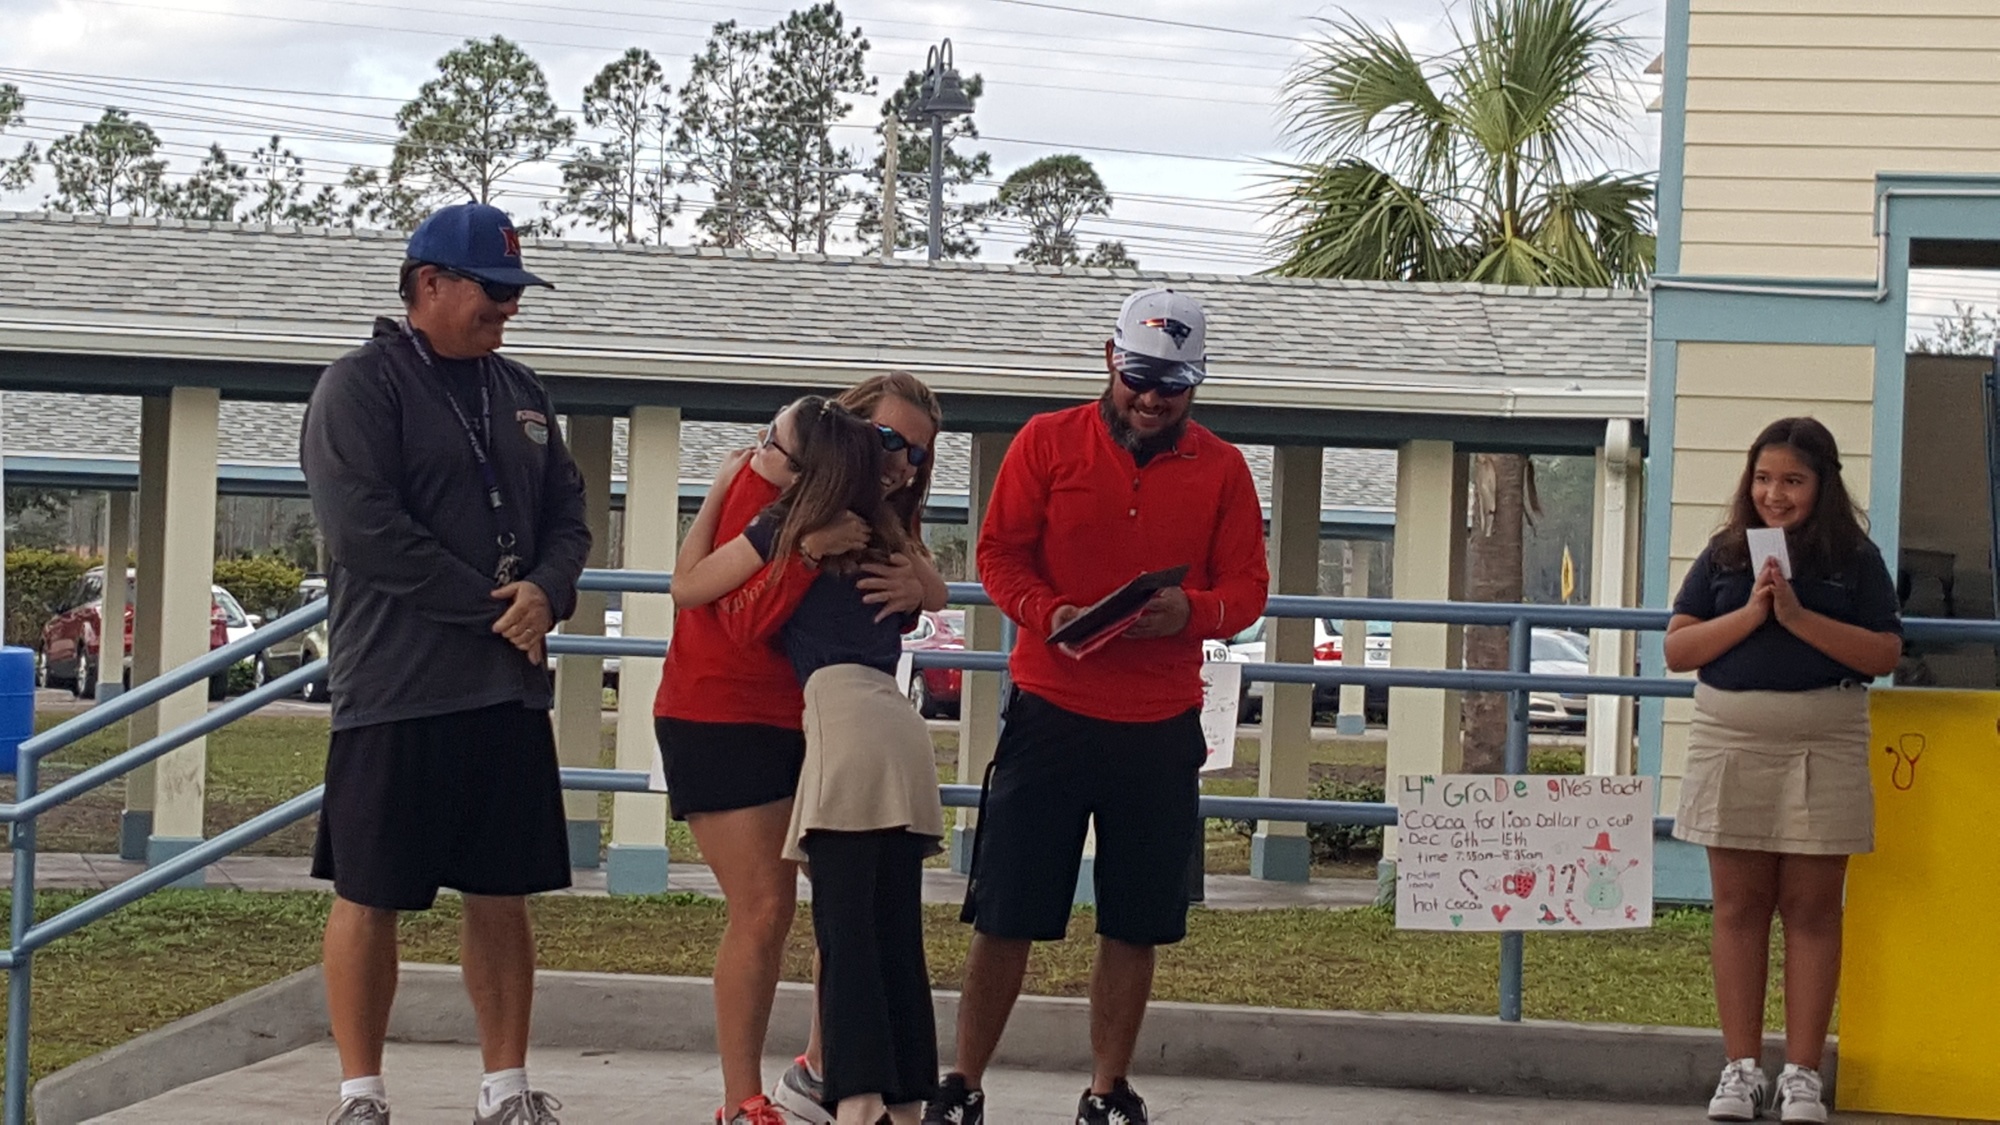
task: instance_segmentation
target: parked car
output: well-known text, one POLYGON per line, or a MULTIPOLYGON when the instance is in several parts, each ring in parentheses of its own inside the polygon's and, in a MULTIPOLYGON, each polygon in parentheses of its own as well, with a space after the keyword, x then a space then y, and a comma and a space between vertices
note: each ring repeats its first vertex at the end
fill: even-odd
MULTIPOLYGON (((273 643, 257 656, 253 678, 257 686, 287 674, 306 664, 324 658, 328 651, 328 625, 323 619, 306 631, 273 643)), ((292 599, 285 605, 284 612, 289 613, 326 598, 328 581, 322 576, 310 576, 302 580, 292 599)), ((325 701, 329 699, 327 682, 323 679, 302 688, 301 697, 309 701, 325 701)))
MULTIPOLYGON (((962 670, 943 668, 915 668, 910 679, 909 696, 913 705, 926 718, 952 718, 958 716, 962 685, 962 670)), ((935 612, 925 612, 914 629, 903 635, 902 646, 905 652, 952 650, 964 650, 964 611, 955 609, 947 609, 935 612)))
MULTIPOLYGON (((1319 617, 1315 622, 1314 664, 1320 666, 1343 663, 1345 622, 1319 617)), ((1269 618, 1262 618, 1228 641, 1229 659, 1244 663, 1263 663, 1266 659, 1266 633, 1269 618)), ((1370 622, 1364 652, 1364 667, 1380 667, 1388 665, 1388 623, 1370 622)), ((1259 717, 1266 685, 1258 680, 1245 683, 1239 714, 1244 722, 1253 722, 1259 717)), ((1364 706, 1370 717, 1387 717, 1387 688, 1369 687, 1364 694, 1364 706)), ((1338 688, 1330 685, 1319 685, 1314 690, 1314 710, 1336 710, 1338 706, 1338 688)))
MULTIPOLYGON (((61 600, 57 613, 44 625, 38 671, 42 686, 67 688, 81 698, 94 697, 101 673, 100 642, 104 627, 104 568, 96 567, 79 577, 61 600)), ((253 627, 235 599, 219 586, 212 586, 210 633, 211 650, 229 642, 232 614, 244 632, 253 627)), ((122 616, 126 656, 120 675, 121 683, 130 684, 135 573, 128 569, 124 610, 122 616)), ((228 675, 226 670, 211 676, 208 695, 213 701, 227 694, 228 675)))
MULTIPOLYGON (((1536 674, 1589 675, 1588 639, 1579 634, 1538 628, 1531 631, 1531 671, 1536 674)), ((1586 725, 1588 696, 1579 693, 1532 692, 1529 698, 1529 723, 1540 727, 1572 730, 1581 729, 1586 725)))

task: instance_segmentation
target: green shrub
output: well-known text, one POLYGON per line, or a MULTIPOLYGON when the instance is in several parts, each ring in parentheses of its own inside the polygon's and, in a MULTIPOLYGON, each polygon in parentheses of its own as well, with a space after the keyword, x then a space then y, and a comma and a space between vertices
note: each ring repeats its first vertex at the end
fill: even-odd
POLYGON ((68 553, 30 548, 19 548, 5 552, 5 579, 8 611, 5 626, 6 644, 39 647, 43 625, 57 612, 62 598, 81 575, 101 561, 68 553))
POLYGON ((231 696, 243 695, 255 688, 255 668, 253 660, 247 659, 237 662, 228 669, 227 680, 227 694, 231 696))
POLYGON ((1570 749, 1531 749, 1529 756, 1529 774, 1566 774, 1579 775, 1584 772, 1584 760, 1581 751, 1570 749))
POLYGON ((282 611, 296 593, 304 572, 280 555, 217 559, 214 565, 214 582, 230 592, 243 606, 246 612, 258 614, 268 619, 282 611))
MULTIPOLYGON (((1307 831, 1312 861, 1316 863, 1346 862, 1358 858, 1380 856, 1382 844, 1381 827, 1325 824, 1307 824, 1307 831)), ((1369 803, 1382 803, 1386 797, 1384 787, 1378 782, 1350 782, 1328 779, 1314 784, 1307 794, 1312 800, 1369 803)), ((1236 832, 1247 837, 1255 832, 1255 821, 1234 821, 1236 832)))

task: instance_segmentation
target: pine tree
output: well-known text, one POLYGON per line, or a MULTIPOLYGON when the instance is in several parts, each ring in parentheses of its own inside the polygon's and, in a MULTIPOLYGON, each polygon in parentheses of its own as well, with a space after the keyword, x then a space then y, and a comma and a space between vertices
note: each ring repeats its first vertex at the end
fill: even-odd
POLYGON ((416 98, 399 109, 396 119, 401 133, 381 188, 393 194, 381 204, 396 210, 393 189, 405 188, 426 206, 466 200, 491 203, 503 192, 502 179, 522 167, 545 161, 574 137, 575 123, 561 114, 549 91, 542 68, 514 43, 497 34, 488 40, 470 40, 438 59, 438 76, 422 85, 416 98))
POLYGON ((680 117, 674 138, 684 157, 683 181, 706 188, 712 198, 695 222, 710 244, 726 248, 742 248, 769 225, 764 209, 768 187, 764 181, 769 109, 769 71, 773 32, 743 29, 732 20, 716 24, 705 47, 692 61, 689 78, 682 88, 680 117))
POLYGON ((105 109, 99 119, 52 143, 48 152, 57 192, 49 201, 52 209, 82 214, 115 215, 122 206, 129 215, 153 215, 159 211, 166 193, 164 178, 167 163, 157 155, 161 142, 150 126, 113 106, 105 109))
POLYGON ((869 44, 859 28, 849 30, 832 0, 793 12, 774 30, 765 98, 769 113, 763 145, 767 165, 766 200, 770 234, 776 244, 790 250, 825 252, 839 212, 859 194, 845 184, 854 153, 832 142, 832 126, 852 109, 843 94, 873 94, 877 83, 864 70, 869 44))
POLYGON ((601 70, 584 92, 582 112, 586 125, 601 132, 600 143, 579 145, 576 154, 563 164, 564 196, 555 209, 559 215, 571 217, 590 229, 606 232, 614 242, 643 241, 661 243, 681 203, 671 188, 678 176, 671 161, 671 90, 657 61, 645 49, 633 48, 601 70))

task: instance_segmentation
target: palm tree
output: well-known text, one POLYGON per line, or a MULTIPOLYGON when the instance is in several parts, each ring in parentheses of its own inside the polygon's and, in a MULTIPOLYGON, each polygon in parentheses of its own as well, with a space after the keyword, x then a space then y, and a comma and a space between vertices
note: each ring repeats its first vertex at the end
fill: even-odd
MULTIPOLYGON (((1326 35, 1286 84, 1289 131, 1302 159, 1282 167, 1273 184, 1281 276, 1600 287, 1640 285, 1651 270, 1655 248, 1652 175, 1601 170, 1627 108, 1630 72, 1641 57, 1601 0, 1472 0, 1466 23, 1453 22, 1455 46, 1435 56, 1419 56, 1393 30, 1373 28, 1347 15, 1326 22, 1326 35)), ((1474 470, 1479 523, 1467 552, 1471 597, 1516 602, 1522 598, 1521 528, 1532 505, 1533 483, 1526 457, 1481 453, 1474 470)), ((1502 762, 1504 698, 1472 695, 1467 700, 1466 769, 1497 770, 1502 762)), ((1467 639, 1467 666, 1497 668, 1507 663, 1504 630, 1472 630, 1467 639)))

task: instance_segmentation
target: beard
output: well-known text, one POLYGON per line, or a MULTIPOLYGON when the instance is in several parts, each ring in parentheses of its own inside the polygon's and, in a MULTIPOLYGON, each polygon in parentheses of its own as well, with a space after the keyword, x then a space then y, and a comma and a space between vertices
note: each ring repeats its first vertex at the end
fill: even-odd
POLYGON ((1100 411, 1114 441, 1129 452, 1142 464, 1154 457, 1173 449, 1185 432, 1189 415, 1186 411, 1167 428, 1153 435, 1142 435, 1129 424, 1114 402, 1111 389, 1107 389, 1100 399, 1100 411))

